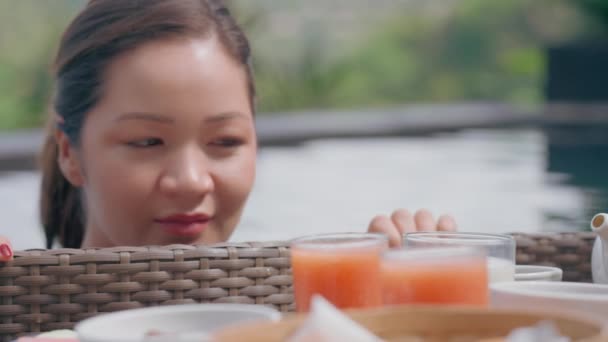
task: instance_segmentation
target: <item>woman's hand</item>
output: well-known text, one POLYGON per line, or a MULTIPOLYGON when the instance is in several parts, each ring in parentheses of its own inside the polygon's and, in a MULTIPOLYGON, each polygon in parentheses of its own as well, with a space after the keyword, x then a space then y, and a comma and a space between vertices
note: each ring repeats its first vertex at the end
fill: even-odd
POLYGON ((0 262, 4 262, 9 261, 13 259, 13 254, 12 247, 8 238, 1 236, 0 237, 0 262))
POLYGON ((407 209, 400 209, 393 212, 391 216, 381 215, 375 216, 370 223, 368 228, 368 232, 377 233, 382 233, 387 235, 389 239, 389 245, 393 248, 400 247, 402 243, 402 238, 405 233, 420 231, 455 231, 457 228, 456 223, 452 217, 448 215, 442 215, 436 221, 431 212, 425 209, 421 209, 412 215, 407 209))

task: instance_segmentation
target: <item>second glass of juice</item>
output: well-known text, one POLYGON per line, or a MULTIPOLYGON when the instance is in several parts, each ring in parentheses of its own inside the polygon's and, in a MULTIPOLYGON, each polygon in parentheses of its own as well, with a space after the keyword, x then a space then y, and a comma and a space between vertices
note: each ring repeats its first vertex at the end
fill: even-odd
POLYGON ((484 251, 479 249, 463 247, 436 247, 438 248, 404 249, 387 251, 382 255, 381 269, 383 288, 383 300, 386 305, 413 304, 469 305, 476 306, 487 306, 489 301, 488 284, 488 273, 486 257, 484 251))
POLYGON ((472 232, 415 232, 404 235, 404 245, 405 249, 414 248, 439 247, 469 247, 483 249, 487 256, 487 264, 490 283, 509 281, 514 281, 516 248, 515 240, 512 236, 503 234, 476 233, 472 232))
POLYGON ((339 308, 355 308, 374 307, 382 305, 382 286, 380 276, 380 256, 388 247, 388 241, 386 236, 381 234, 359 233, 341 233, 339 234, 325 234, 295 239, 291 244, 291 258, 296 306, 297 311, 302 312, 308 311, 312 296, 316 294, 321 295, 326 299, 339 308))

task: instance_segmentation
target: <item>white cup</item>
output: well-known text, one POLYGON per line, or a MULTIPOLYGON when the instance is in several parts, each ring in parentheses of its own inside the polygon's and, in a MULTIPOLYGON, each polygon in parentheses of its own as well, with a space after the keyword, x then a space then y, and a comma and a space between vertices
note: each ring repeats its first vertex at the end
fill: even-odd
POLYGON ((144 337, 152 332, 160 332, 159 338, 153 337, 145 340, 154 341, 170 341, 174 342, 189 341, 207 341, 208 335, 218 329, 234 324, 252 321, 267 320, 278 321, 282 315, 277 311, 271 308, 259 305, 233 304, 188 304, 182 305, 163 306, 129 310, 106 314, 101 314, 78 323, 75 328, 79 341, 84 342, 139 342, 144 341, 144 337), (168 334, 163 338, 162 334, 168 334))
POLYGON ((516 265, 515 268, 515 272, 514 281, 561 281, 563 276, 563 272, 560 268, 554 267, 534 265, 516 265))

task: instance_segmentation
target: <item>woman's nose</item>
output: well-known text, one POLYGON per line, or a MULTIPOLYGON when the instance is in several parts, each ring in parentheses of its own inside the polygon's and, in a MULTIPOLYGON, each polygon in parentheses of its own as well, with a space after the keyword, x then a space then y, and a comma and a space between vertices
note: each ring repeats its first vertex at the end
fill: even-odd
POLYGON ((195 196, 202 196, 214 190, 214 181, 210 171, 210 160, 199 150, 185 151, 171 161, 171 165, 167 165, 167 171, 163 176, 161 183, 161 188, 165 191, 171 194, 191 194, 195 196))

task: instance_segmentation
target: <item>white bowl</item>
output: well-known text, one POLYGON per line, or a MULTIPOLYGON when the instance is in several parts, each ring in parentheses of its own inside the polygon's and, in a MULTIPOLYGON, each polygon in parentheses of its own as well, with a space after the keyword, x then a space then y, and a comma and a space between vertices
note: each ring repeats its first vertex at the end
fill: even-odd
POLYGON ((534 311, 542 311, 561 312, 591 319, 608 320, 608 285, 566 282, 544 281, 526 281, 522 282, 507 282, 490 284, 491 307, 510 309, 520 309, 534 311))
POLYGON ((515 281, 562 281, 563 272, 560 268, 554 267, 545 266, 529 265, 516 265, 515 268, 515 275, 514 277, 515 281))
MULTIPOLYGON (((282 317, 278 311, 271 308, 259 305, 231 304, 190 304, 186 305, 163 306, 129 310, 99 315, 83 321, 76 325, 75 329, 81 342, 141 342, 146 334, 155 331, 166 333, 176 333, 191 337, 183 340, 190 340, 196 336, 193 340, 203 341, 205 336, 217 329, 233 324, 257 320, 266 320, 277 321, 282 317)), ((176 341, 174 337, 167 340, 176 341)))

